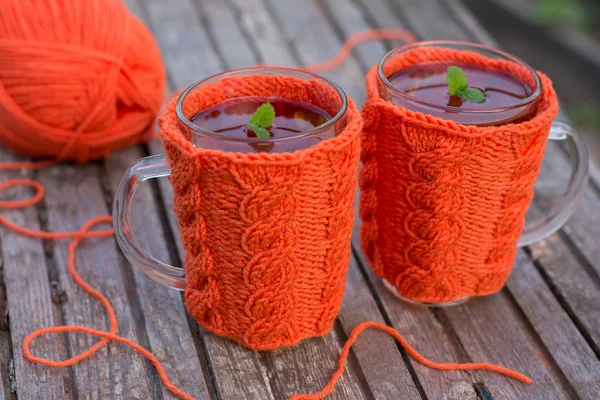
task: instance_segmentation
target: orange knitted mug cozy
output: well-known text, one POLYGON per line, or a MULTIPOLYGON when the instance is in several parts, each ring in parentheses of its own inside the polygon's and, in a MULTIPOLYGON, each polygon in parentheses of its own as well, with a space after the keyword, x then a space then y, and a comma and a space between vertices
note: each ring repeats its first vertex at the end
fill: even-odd
MULTIPOLYGON (((294 153, 236 153, 195 148, 189 140, 189 135, 178 122, 173 100, 159 120, 160 131, 171 170, 170 180, 174 190, 174 207, 179 221, 183 245, 187 253, 185 265, 186 275, 185 305, 201 326, 217 334, 231 338, 250 348, 264 350, 292 345, 305 338, 327 334, 331 328, 342 301, 349 258, 359 155, 359 135, 363 120, 351 99, 346 114, 346 126, 338 136, 294 153)), ((286 76, 253 75, 227 78, 188 94, 191 98, 184 105, 184 115, 190 115, 224 100, 231 89, 249 96, 272 96, 313 103, 331 114, 340 101, 339 96, 323 84, 286 76)))
MULTIPOLYGON (((558 111, 558 102, 550 80, 540 72, 542 92, 535 115, 527 122, 485 127, 463 125, 397 107, 381 97, 376 65, 369 73, 366 82, 368 99, 363 109, 364 124, 361 159, 363 164, 360 175, 361 199, 361 245, 375 273, 390 282, 403 297, 420 302, 448 302, 465 297, 491 294, 502 288, 512 268, 526 212, 533 195, 533 186, 539 171, 551 123, 558 111)), ((419 62, 448 61, 508 72, 530 85, 531 77, 525 69, 509 61, 488 58, 474 52, 437 48, 416 48, 387 61, 386 76, 419 62)))

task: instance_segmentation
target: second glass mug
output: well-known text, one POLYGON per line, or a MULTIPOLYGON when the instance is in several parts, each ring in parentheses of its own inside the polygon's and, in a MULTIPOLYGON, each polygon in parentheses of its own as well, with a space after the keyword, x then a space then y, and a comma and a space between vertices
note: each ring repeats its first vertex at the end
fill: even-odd
MULTIPOLYGON (((286 68, 268 67, 258 67, 231 71, 215 75, 192 85, 179 96, 176 105, 176 113, 180 128, 197 148, 224 151, 230 153, 255 153, 258 145, 268 145, 272 153, 292 152, 309 148, 322 141, 334 138, 343 131, 346 126, 348 100, 342 89, 336 84, 322 77, 306 72, 286 68), (203 110, 195 110, 190 116, 186 112, 188 100, 195 91, 199 92, 209 85, 230 78, 240 78, 257 75, 290 77, 325 86, 336 94, 330 119, 323 124, 303 132, 280 138, 249 138, 232 137, 207 130, 193 122, 194 114, 203 110)), ((152 279, 169 287, 181 290, 186 289, 186 278, 184 269, 167 264, 153 257, 142 247, 134 236, 131 224, 131 208, 133 196, 141 183, 150 179, 169 176, 171 172, 166 156, 162 154, 141 159, 129 168, 116 191, 113 208, 113 219, 116 239, 128 260, 139 270, 152 279)), ((247 96, 247 89, 239 92, 233 91, 225 95, 226 99, 233 99, 247 96)))
MULTIPOLYGON (((381 59, 377 67, 379 93, 382 98, 398 107, 462 124, 482 126, 499 125, 523 118, 534 112, 542 92, 542 83, 536 71, 522 61, 504 52, 484 45, 454 41, 428 41, 416 43, 392 50, 381 59), (475 52, 488 58, 509 61, 527 69, 530 75, 529 80, 534 84, 528 97, 508 107, 492 108, 459 108, 431 103, 417 98, 395 87, 386 71, 389 62, 396 57, 412 50, 424 48, 440 48, 475 52)), ((535 188, 534 201, 546 205, 535 213, 529 212, 518 243, 519 247, 526 246, 540 240, 558 230, 572 214, 585 188, 588 177, 588 153, 583 141, 568 123, 554 121, 547 138, 552 141, 560 141, 566 143, 571 154, 572 173, 561 196, 548 196, 535 188), (531 214, 536 214, 532 219, 531 214)), ((392 284, 384 278, 385 285, 400 299, 412 304, 428 306, 450 306, 464 303, 469 297, 460 298, 450 302, 433 303, 414 301, 401 295, 392 284)))

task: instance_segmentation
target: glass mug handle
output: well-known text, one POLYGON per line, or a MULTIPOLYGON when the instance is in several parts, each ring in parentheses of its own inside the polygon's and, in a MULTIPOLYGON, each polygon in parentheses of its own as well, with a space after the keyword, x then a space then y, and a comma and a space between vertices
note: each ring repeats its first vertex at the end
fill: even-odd
POLYGON ((113 206, 113 221, 116 239, 125 256, 136 268, 155 281, 175 289, 184 290, 186 286, 185 273, 184 269, 175 267, 164 263, 150 255, 138 242, 133 233, 130 222, 131 210, 131 202, 140 183, 149 179, 162 177, 170 175, 170 169, 165 155, 157 155, 140 159, 128 169, 118 187, 113 206))
POLYGON ((570 217, 583 193, 587 183, 589 174, 589 155, 584 142, 572 126, 564 122, 556 121, 552 123, 548 140, 566 141, 572 152, 571 162, 572 166, 572 170, 568 185, 564 193, 558 198, 554 199, 556 202, 549 212, 544 213, 542 217, 534 221, 529 222, 525 225, 518 243, 519 247, 529 245, 544 238, 558 230, 566 221, 570 217))

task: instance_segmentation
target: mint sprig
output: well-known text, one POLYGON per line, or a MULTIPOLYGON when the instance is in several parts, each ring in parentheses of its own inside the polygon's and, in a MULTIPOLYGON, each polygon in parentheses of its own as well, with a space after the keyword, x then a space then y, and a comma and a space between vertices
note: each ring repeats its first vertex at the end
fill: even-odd
POLYGON ((482 103, 485 99, 483 92, 479 89, 474 87, 469 87, 466 75, 462 68, 455 66, 448 66, 446 74, 446 81, 450 95, 454 96, 458 96, 468 101, 475 103, 482 103))
POLYGON ((270 133, 267 129, 272 126, 275 116, 275 111, 273 106, 268 102, 261 105, 256 111, 251 118, 247 125, 249 129, 250 129, 256 134, 257 138, 270 138, 270 133))

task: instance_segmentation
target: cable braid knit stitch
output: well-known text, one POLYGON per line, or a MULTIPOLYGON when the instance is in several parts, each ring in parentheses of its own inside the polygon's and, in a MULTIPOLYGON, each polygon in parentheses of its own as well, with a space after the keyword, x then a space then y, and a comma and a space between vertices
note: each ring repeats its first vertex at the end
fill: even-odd
MULTIPOLYGON (((414 112, 393 105, 381 97, 377 70, 375 66, 367 76, 367 101, 363 109, 364 127, 362 135, 362 168, 360 174, 361 198, 361 245, 375 273, 392 283, 402 296, 419 302, 447 302, 464 297, 491 294, 502 288, 512 268, 526 211, 533 196, 533 186, 539 171, 551 123, 558 111, 558 102, 550 80, 540 72, 543 90, 535 116, 527 122, 487 127, 467 126, 414 112)), ((386 76, 422 61, 453 61, 509 72, 531 85, 531 79, 524 68, 507 61, 490 59, 473 52, 434 48, 420 48, 399 55, 387 63, 386 76)))
MULTIPOLYGON (((336 137, 322 142, 308 149, 290 153, 253 153, 245 154, 195 148, 189 140, 190 133, 178 124, 173 101, 159 120, 166 153, 172 170, 170 178, 174 191, 174 204, 180 227, 183 245, 187 253, 185 303, 188 310, 204 328, 237 341, 250 348, 264 350, 292 345, 305 338, 327 334, 331 328, 342 301, 349 258, 359 151, 359 137, 362 121, 354 103, 350 100, 343 131, 336 137)), ((236 93, 257 96, 276 96, 315 104, 333 115, 340 104, 339 96, 322 84, 289 77, 257 75, 224 79, 191 94, 183 114, 189 115, 219 102, 234 88, 236 93)))

